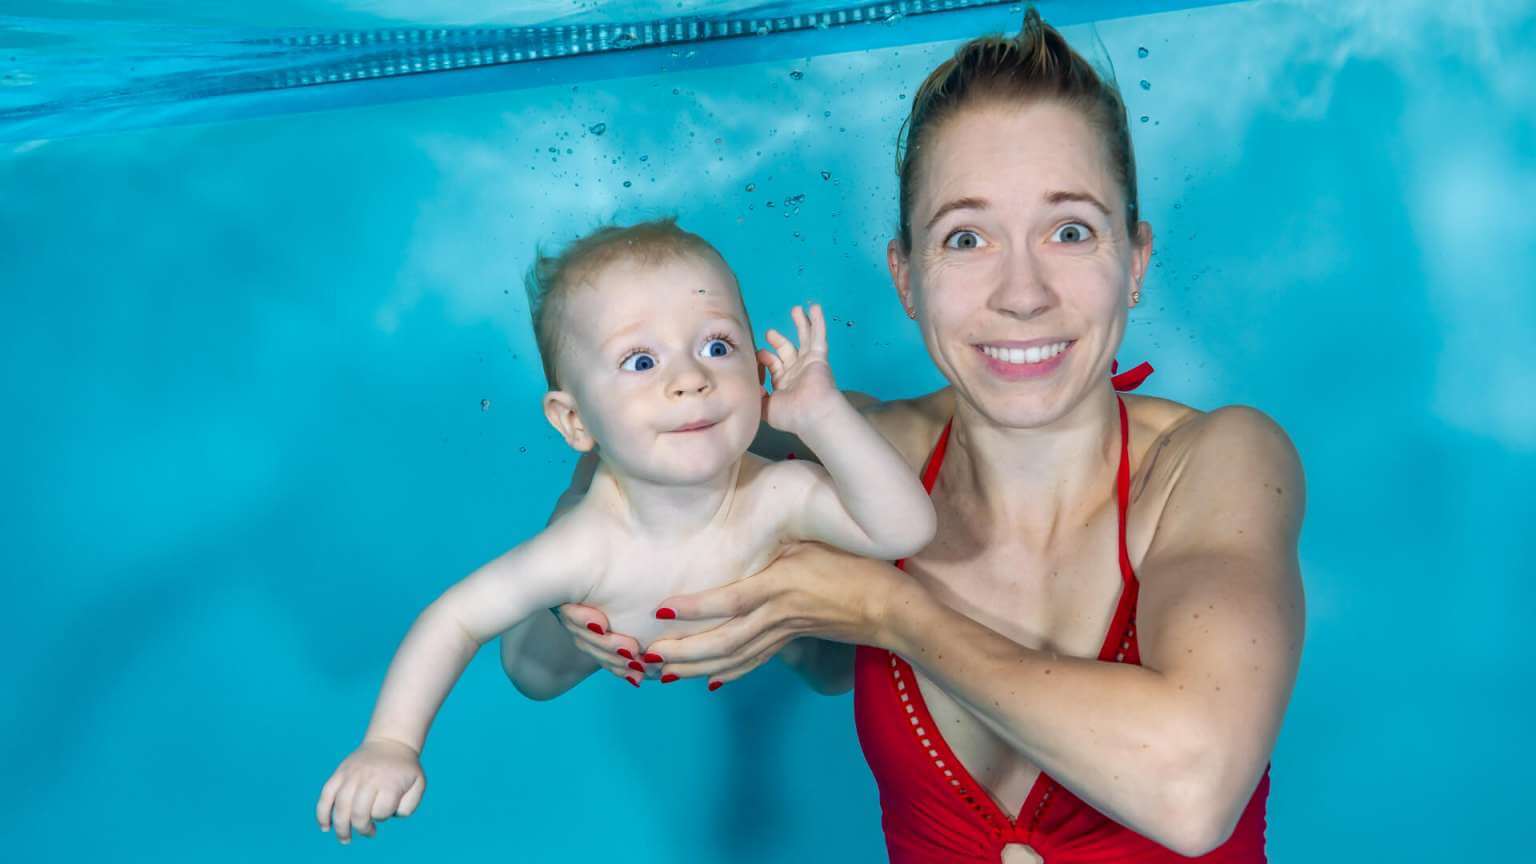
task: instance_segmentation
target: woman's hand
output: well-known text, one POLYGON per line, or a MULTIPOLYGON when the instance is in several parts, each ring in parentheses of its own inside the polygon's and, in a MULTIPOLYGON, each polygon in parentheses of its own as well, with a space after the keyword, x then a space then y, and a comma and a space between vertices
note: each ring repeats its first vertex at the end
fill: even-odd
POLYGON ((728 617, 727 621, 706 632, 680 638, 658 640, 645 650, 666 659, 660 671, 665 676, 693 677, 708 676, 711 689, 741 677, 773 657, 790 640, 805 635, 848 644, 881 645, 886 635, 882 623, 895 604, 908 602, 917 584, 889 563, 862 558, 817 544, 805 544, 792 548, 763 571, 737 582, 696 594, 669 598, 660 605, 682 620, 728 617))
POLYGON ((324 786, 317 804, 317 819, 322 830, 329 830, 334 823, 337 838, 343 845, 350 842, 352 832, 371 837, 376 833, 375 823, 395 816, 408 817, 420 802, 426 782, 417 751, 402 743, 386 740, 367 740, 342 762, 324 786))
POLYGON ((647 673, 646 660, 637 641, 630 637, 609 631, 607 618, 599 609, 575 603, 558 606, 558 619, 566 629, 577 649, 586 654, 602 668, 638 687, 647 673))

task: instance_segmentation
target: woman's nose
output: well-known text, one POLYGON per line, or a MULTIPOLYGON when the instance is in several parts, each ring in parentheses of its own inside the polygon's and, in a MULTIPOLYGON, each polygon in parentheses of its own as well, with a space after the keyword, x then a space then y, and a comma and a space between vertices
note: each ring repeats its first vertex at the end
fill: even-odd
POLYGON ((1050 308, 1056 298, 1036 257, 1026 248, 1009 251, 998 283, 989 299, 989 306, 1000 313, 1023 320, 1031 319, 1050 308))

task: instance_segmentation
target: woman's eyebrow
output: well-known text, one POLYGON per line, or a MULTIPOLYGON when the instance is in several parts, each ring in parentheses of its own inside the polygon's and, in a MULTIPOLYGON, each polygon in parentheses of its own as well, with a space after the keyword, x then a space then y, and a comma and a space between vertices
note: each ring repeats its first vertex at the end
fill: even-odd
POLYGON ((1097 208, 1107 217, 1111 215, 1109 209, 1095 197, 1085 192, 1067 191, 1056 191, 1047 193, 1044 197, 1045 202, 1052 205, 1068 202, 1081 202, 1090 204, 1097 208))
POLYGON ((964 197, 949 201, 939 207, 924 227, 924 231, 929 230, 944 216, 953 211, 964 209, 987 210, 990 205, 987 200, 973 197, 964 197))

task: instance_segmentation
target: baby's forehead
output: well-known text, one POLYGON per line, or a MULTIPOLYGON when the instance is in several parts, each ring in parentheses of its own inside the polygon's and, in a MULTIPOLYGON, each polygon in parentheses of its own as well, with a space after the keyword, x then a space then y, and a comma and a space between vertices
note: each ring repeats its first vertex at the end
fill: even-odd
POLYGON ((570 316, 568 329, 595 336, 606 330, 626 326, 638 318, 671 319, 707 316, 745 319, 745 308, 735 276, 717 256, 682 252, 659 258, 627 257, 609 262, 585 274, 571 287, 565 306, 570 316))

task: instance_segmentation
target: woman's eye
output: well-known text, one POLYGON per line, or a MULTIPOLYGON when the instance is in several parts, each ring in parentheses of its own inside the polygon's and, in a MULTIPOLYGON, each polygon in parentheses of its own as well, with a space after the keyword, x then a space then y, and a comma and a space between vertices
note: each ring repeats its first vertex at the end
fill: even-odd
POLYGON ((728 355, 731 351, 733 347, 730 342, 722 338, 717 337, 707 341, 701 351, 702 356, 709 357, 723 357, 728 355))
POLYGON ((621 368, 628 371, 643 372, 654 368, 657 364, 656 360, 651 354, 644 352, 637 352, 628 356, 621 364, 621 368))
POLYGON ((1055 230, 1052 236, 1053 241, 1072 244, 1084 242, 1091 237, 1091 230, 1084 223, 1066 223, 1055 230))
POLYGON ((950 234, 945 241, 945 247, 955 249, 972 249, 979 248, 982 243, 980 235, 973 231, 963 229, 950 234))

